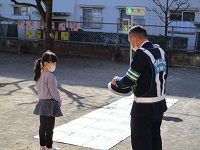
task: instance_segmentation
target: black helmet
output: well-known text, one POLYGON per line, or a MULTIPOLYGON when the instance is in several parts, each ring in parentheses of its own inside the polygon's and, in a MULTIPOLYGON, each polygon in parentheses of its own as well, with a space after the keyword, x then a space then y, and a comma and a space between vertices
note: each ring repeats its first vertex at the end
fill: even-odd
POLYGON ((109 83, 108 84, 108 89, 113 93, 120 96, 129 96, 133 94, 132 89, 132 87, 122 88, 124 89, 119 88, 116 86, 114 86, 111 82, 109 83))

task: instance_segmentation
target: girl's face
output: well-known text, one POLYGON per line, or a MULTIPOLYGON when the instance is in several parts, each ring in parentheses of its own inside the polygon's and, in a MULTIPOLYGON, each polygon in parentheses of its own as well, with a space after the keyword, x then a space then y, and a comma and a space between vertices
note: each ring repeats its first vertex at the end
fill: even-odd
POLYGON ((44 71, 48 71, 53 72, 56 68, 56 62, 51 63, 53 62, 44 62, 43 72, 44 71))

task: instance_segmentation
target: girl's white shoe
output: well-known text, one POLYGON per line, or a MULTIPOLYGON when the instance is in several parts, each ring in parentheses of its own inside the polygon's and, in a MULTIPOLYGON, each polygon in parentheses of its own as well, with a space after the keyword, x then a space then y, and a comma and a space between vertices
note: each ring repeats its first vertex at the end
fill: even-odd
POLYGON ((61 149, 53 146, 51 147, 53 148, 47 148, 47 146, 45 150, 59 150, 61 149))
POLYGON ((40 150, 46 150, 46 146, 40 146, 40 150))

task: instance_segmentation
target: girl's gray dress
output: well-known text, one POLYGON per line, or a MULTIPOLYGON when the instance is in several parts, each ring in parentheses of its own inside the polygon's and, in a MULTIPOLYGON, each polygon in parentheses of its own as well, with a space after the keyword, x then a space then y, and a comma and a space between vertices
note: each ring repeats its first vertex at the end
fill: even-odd
POLYGON ((58 117, 63 116, 62 112, 61 111, 59 104, 60 103, 53 99, 48 99, 42 100, 41 98, 36 105, 36 106, 33 113, 37 115, 48 116, 58 117))
POLYGON ((40 77, 38 81, 36 83, 36 88, 38 92, 39 101, 37 103, 34 110, 33 114, 47 116, 59 117, 64 115, 62 113, 61 111, 61 108, 60 108, 62 101, 60 98, 60 94, 58 89, 57 88, 57 82, 55 77, 52 73, 48 72, 42 72, 40 77))

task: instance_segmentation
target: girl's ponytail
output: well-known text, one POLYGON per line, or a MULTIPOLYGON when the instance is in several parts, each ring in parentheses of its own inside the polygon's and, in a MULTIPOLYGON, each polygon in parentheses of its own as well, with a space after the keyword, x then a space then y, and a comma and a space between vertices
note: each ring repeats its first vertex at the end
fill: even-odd
POLYGON ((41 73, 41 58, 40 58, 35 61, 34 70, 34 81, 38 81, 39 77, 40 79, 41 73))
POLYGON ((49 62, 47 63, 53 62, 51 63, 57 62, 57 56, 53 53, 50 51, 48 50, 44 53, 43 53, 42 57, 36 60, 34 64, 34 81, 35 81, 37 82, 41 75, 41 70, 43 69, 44 63, 45 62, 49 62))

